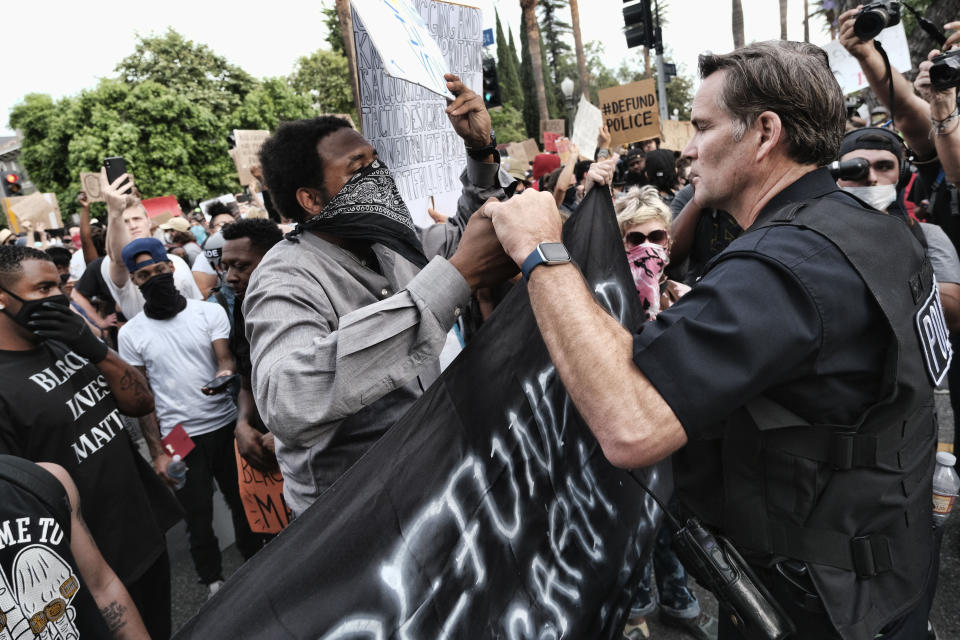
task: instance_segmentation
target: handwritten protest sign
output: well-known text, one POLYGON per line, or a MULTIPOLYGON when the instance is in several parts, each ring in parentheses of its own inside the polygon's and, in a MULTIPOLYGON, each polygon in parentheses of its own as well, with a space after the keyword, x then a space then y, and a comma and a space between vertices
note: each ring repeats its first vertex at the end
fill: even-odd
POLYGON ((602 117, 609 129, 612 139, 611 144, 615 147, 619 145, 660 137, 660 123, 655 82, 652 78, 641 81, 601 90, 598 93, 602 117))
MULTIPOLYGON (((443 35, 426 24, 425 18, 410 0, 351 0, 351 5, 362 22, 371 42, 381 58, 383 70, 387 75, 413 83, 450 100, 455 98, 447 88, 444 74, 450 73, 450 66, 434 37, 443 35)), ((477 40, 482 44, 482 30, 477 40)))
POLYGON ((601 111, 587 100, 585 96, 581 96, 576 117, 573 124, 572 142, 577 145, 580 155, 592 160, 596 154, 597 139, 599 132, 603 125, 603 119, 601 111))
MULTIPOLYGON (((381 161, 390 169, 415 222, 424 227, 434 223, 426 211, 431 206, 445 215, 454 215, 462 187, 459 178, 467 163, 464 143, 454 130, 445 112, 447 100, 411 82, 385 75, 382 61, 363 20, 355 12, 353 23, 356 46, 357 73, 360 90, 360 115, 364 135, 377 150, 381 161)), ((415 6, 446 57, 450 72, 458 75, 467 86, 478 93, 482 90, 482 15, 479 9, 433 0, 415 0, 415 6)))
POLYGON ((56 194, 50 193, 33 193, 28 195, 7 198, 9 205, 5 207, 8 222, 12 229, 18 233, 29 228, 35 231, 62 228, 63 224, 56 194))
POLYGON ((249 168, 259 164, 258 154, 263 143, 269 136, 271 132, 264 130, 233 130, 236 147, 230 150, 231 157, 234 161, 241 185, 250 185, 254 180, 249 168))
POLYGON ((667 120, 662 123, 661 148, 678 151, 682 151, 694 134, 694 129, 692 123, 688 121, 683 121, 667 120))
POLYGON ((532 158, 527 155, 527 152, 523 144, 514 142, 509 144, 507 148, 507 152, 509 160, 510 169, 520 169, 525 170, 529 169, 532 158))
POLYGON ((521 143, 524 149, 526 157, 531 161, 540 153, 540 148, 537 143, 533 138, 528 138, 521 143))
POLYGON ((562 135, 549 131, 543 131, 544 149, 547 152, 551 152, 555 153, 558 151, 556 142, 562 135))
MULTIPOLYGON (((855 58, 846 51, 837 39, 822 47, 828 56, 830 66, 844 94, 849 94, 870 86, 861 69, 860 65, 855 58)), ((902 72, 907 72, 912 68, 909 49, 903 24, 899 23, 880 32, 876 39, 881 43, 887 53, 892 67, 902 72)))
POLYGON ((279 469, 269 473, 264 473, 252 467, 239 453, 236 442, 234 442, 235 454, 237 465, 239 491, 248 523, 253 532, 273 534, 278 533, 289 524, 290 513, 283 496, 283 478, 279 469))
POLYGON ((540 141, 546 143, 545 133, 549 132, 557 134, 556 138, 565 135, 565 121, 562 119, 548 119, 540 121, 540 141))

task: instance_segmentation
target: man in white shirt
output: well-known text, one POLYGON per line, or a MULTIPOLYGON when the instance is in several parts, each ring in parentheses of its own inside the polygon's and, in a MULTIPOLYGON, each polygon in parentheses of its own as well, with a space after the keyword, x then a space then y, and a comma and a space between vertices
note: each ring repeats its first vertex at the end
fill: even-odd
POLYGON ((191 555, 200 580, 214 593, 223 581, 220 549, 212 527, 213 509, 213 483, 215 479, 231 511, 238 550, 247 559, 256 552, 262 542, 249 529, 239 494, 233 435, 238 409, 224 387, 211 387, 210 381, 234 374, 234 364, 229 348, 230 323, 225 311, 219 305, 184 298, 174 286, 175 267, 169 259, 161 242, 153 238, 139 238, 128 244, 122 251, 123 262, 130 273, 130 280, 145 297, 144 310, 120 329, 119 351, 122 358, 142 371, 148 378, 155 397, 156 411, 141 419, 141 427, 157 473, 171 485, 175 484, 167 473, 171 458, 159 440, 181 424, 196 446, 184 459, 188 467, 185 484, 175 492, 185 511, 191 555))
MULTIPOLYGON (((129 321, 143 309, 144 299, 138 288, 130 280, 130 276, 121 258, 121 252, 132 240, 151 237, 151 224, 145 208, 136 197, 124 193, 129 176, 125 173, 112 184, 107 183, 105 170, 101 170, 101 188, 107 204, 108 220, 106 244, 107 255, 100 265, 103 278, 119 309, 129 321)), ((177 256, 168 253, 167 257, 174 267, 174 280, 177 288, 185 298, 202 300, 202 296, 193 279, 188 264, 177 256)))

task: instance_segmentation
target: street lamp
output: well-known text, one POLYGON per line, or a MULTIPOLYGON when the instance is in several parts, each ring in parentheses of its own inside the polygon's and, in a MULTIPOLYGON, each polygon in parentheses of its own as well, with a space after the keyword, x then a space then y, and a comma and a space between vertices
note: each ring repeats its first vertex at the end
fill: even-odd
POLYGON ((574 117, 574 101, 573 97, 574 87, 574 81, 567 77, 565 77, 561 83, 560 87, 566 101, 570 125, 570 133, 572 136, 572 132, 574 117))

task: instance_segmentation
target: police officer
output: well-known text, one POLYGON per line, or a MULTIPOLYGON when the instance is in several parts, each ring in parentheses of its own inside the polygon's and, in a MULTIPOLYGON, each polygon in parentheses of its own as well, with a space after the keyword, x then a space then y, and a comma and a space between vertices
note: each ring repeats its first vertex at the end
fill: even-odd
MULTIPOLYGON (((776 41, 754 44, 725 55, 704 54, 700 59, 701 86, 691 109, 695 135, 685 149, 699 204, 729 211, 746 231, 714 259, 693 291, 632 336, 597 304, 561 245, 555 207, 550 197, 532 193, 486 207, 505 251, 522 267, 539 328, 568 392, 613 465, 640 468, 675 452, 678 494, 685 507, 731 539, 795 624, 798 638, 915 638, 924 635, 925 615, 912 616, 930 574, 932 517, 929 501, 936 435, 932 411, 932 384, 944 374, 949 352, 924 250, 902 220, 866 208, 838 189, 824 165, 837 156, 845 118, 844 100, 823 51, 809 44, 776 41), (885 261, 877 246, 891 247, 900 259, 885 261)), ((719 637, 741 637, 724 614, 719 637)))

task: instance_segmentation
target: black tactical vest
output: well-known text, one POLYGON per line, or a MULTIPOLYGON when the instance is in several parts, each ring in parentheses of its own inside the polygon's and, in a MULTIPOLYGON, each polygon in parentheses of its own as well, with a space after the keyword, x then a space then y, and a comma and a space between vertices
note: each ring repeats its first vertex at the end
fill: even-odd
POLYGON ((0 455, 0 637, 23 637, 106 638, 111 635, 87 587, 83 584, 70 549, 70 512, 64 488, 50 472, 22 459, 0 455))
MULTIPOLYGON (((846 640, 870 640, 886 624, 910 612, 923 593, 932 565, 931 491, 937 435, 931 390, 946 372, 951 353, 929 259, 907 225, 899 218, 864 209, 851 198, 833 196, 789 204, 757 228, 788 224, 820 233, 837 246, 858 273, 876 301, 890 330, 880 401, 866 409, 852 425, 811 424, 784 407, 762 396, 731 416, 720 445, 723 480, 722 516, 716 525, 743 550, 804 561, 833 625, 846 640), (877 247, 903 248, 895 261, 877 247)), ((741 252, 718 255, 717 262, 741 252)))

